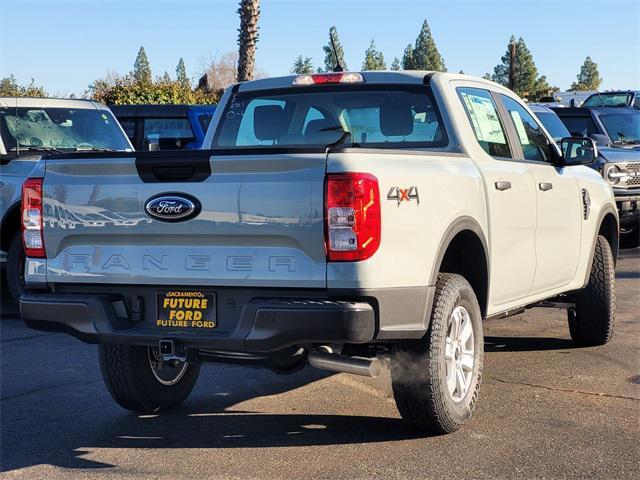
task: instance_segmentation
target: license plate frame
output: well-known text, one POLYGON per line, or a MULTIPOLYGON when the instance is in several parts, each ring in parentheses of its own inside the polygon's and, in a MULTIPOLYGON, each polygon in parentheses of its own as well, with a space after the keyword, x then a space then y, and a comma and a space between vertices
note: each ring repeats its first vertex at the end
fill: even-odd
POLYGON ((197 290, 176 289, 156 292, 156 312, 155 327, 163 329, 175 329, 193 331, 207 331, 217 328, 217 321, 216 296, 215 292, 204 290, 197 290))

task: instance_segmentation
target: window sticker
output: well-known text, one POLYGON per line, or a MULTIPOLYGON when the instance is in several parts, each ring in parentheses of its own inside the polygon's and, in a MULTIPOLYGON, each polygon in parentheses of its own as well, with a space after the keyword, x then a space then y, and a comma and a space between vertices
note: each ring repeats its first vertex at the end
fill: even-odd
POLYGON ((514 122, 520 141, 522 145, 529 145, 529 141, 527 133, 523 122, 518 111, 509 111, 510 114, 514 122))
POLYGON ((478 140, 491 143, 506 144, 506 140, 500 123, 498 115, 491 99, 469 94, 463 91, 462 95, 467 106, 478 140))

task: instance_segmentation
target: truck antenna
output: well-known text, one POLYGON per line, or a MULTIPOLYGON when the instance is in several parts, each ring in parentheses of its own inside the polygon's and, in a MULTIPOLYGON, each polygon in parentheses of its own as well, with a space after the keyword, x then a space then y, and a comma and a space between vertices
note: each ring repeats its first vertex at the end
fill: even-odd
POLYGON ((339 58, 333 35, 330 35, 330 38, 331 44, 336 61, 336 64, 333 70, 333 72, 343 72, 344 68, 339 58))

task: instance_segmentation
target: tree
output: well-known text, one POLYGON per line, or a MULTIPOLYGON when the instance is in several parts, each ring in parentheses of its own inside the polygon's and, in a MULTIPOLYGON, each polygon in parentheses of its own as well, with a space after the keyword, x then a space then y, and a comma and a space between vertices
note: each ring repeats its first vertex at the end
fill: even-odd
POLYGON ((168 72, 166 71, 165 71, 161 79, 161 81, 166 82, 171 82, 172 80, 168 72))
POLYGON ((427 21, 425 18, 420 32, 416 40, 412 56, 413 70, 421 70, 446 71, 445 63, 437 48, 427 21))
POLYGON ((152 84, 152 73, 151 69, 144 47, 141 46, 138 52, 134 65, 133 76, 138 83, 152 84))
POLYGON ((591 57, 587 56, 580 70, 580 72, 577 76, 577 82, 572 83, 570 90, 573 91, 585 91, 598 90, 603 80, 600 76, 597 64, 592 61, 591 57))
POLYGON ((344 59, 344 52, 342 46, 338 37, 338 33, 336 27, 332 26, 329 31, 329 43, 322 48, 325 53, 324 63, 326 72, 334 71, 338 63, 342 66, 344 70, 347 70, 348 68, 344 59), (332 44, 332 38, 337 54, 337 59, 332 44))
POLYGON ((309 57, 304 57, 300 54, 295 60, 290 73, 303 74, 308 74, 313 73, 314 69, 312 63, 312 59, 309 57))
POLYGON ((548 85, 545 76, 538 77, 538 71, 536 67, 531 53, 522 37, 516 42, 515 38, 512 34, 506 52, 501 58, 501 63, 494 68, 494 72, 490 79, 505 86, 509 86, 510 46, 512 43, 516 43, 516 51, 514 63, 514 82, 513 91, 522 97, 526 97, 530 100, 537 100, 539 97, 548 95, 548 92, 555 88, 548 85))
POLYGON ((396 71, 401 69, 400 61, 398 57, 395 57, 390 67, 391 70, 395 70, 396 71))
POLYGON ((461 74, 465 74, 465 73, 461 68, 458 73, 461 74))
POLYGON ((403 54, 402 63, 402 69, 407 70, 413 70, 414 68, 413 55, 414 49, 412 44, 409 44, 405 49, 403 54))
POLYGON ((10 74, 9 76, 0 79, 0 96, 5 97, 46 97, 47 94, 43 87, 35 85, 35 81, 32 77, 29 85, 19 85, 14 75, 10 74))
POLYGON ((387 67, 385 62, 383 53, 377 50, 375 43, 373 39, 371 39, 370 44, 368 48, 365 53, 365 58, 363 62, 362 70, 386 70, 387 67))
POLYGON ((258 23, 260 12, 260 4, 259 0, 241 0, 238 12, 240 19, 239 38, 238 36, 239 51, 237 81, 240 82, 251 80, 254 76, 255 60, 255 54, 259 37, 258 28, 258 23))
POLYGON ((219 95, 214 92, 209 92, 200 88, 193 89, 189 86, 187 87, 176 80, 165 81, 164 79, 148 83, 140 82, 131 74, 116 78, 112 83, 105 79, 95 81, 89 88, 89 95, 92 99, 108 105, 137 104, 213 104, 218 103, 219 95))
POLYGON ((486 80, 492 80, 492 75, 489 73, 485 73, 482 78, 486 80))
POLYGON ((176 79, 179 84, 190 87, 191 83, 187 75, 186 70, 185 64, 183 58, 180 58, 176 68, 176 79))

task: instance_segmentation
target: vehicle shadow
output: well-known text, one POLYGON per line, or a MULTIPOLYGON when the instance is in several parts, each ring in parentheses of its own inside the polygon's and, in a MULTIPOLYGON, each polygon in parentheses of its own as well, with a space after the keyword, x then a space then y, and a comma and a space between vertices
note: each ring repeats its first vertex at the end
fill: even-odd
POLYGON ((308 368, 293 375, 279 376, 265 370, 254 370, 249 375, 245 369, 231 367, 218 379, 205 378, 205 384, 180 409, 158 415, 137 415, 118 408, 106 394, 99 395, 102 384, 92 386, 93 393, 74 394, 73 389, 67 389, 48 397, 45 404, 3 402, 0 421, 16 416, 22 417, 19 425, 3 426, 0 441, 3 451, 0 457, 0 471, 7 471, 42 464, 48 464, 71 469, 90 469, 111 468, 117 466, 83 457, 96 449, 140 449, 209 448, 214 449, 336 445, 396 441, 424 437, 423 433, 411 430, 398 418, 344 415, 319 415, 300 413, 270 413, 231 408, 247 400, 287 392, 324 379, 332 375, 308 368), (69 418, 69 422, 55 421, 56 411, 61 415, 69 418), (88 406, 91 397, 96 398, 97 405, 88 406), (56 424, 56 428, 47 428, 48 423, 56 424))
POLYGON ((485 336, 484 339, 485 342, 484 347, 485 352, 513 352, 536 351, 571 349, 576 347, 570 339, 565 339, 545 337, 503 337, 485 336))

